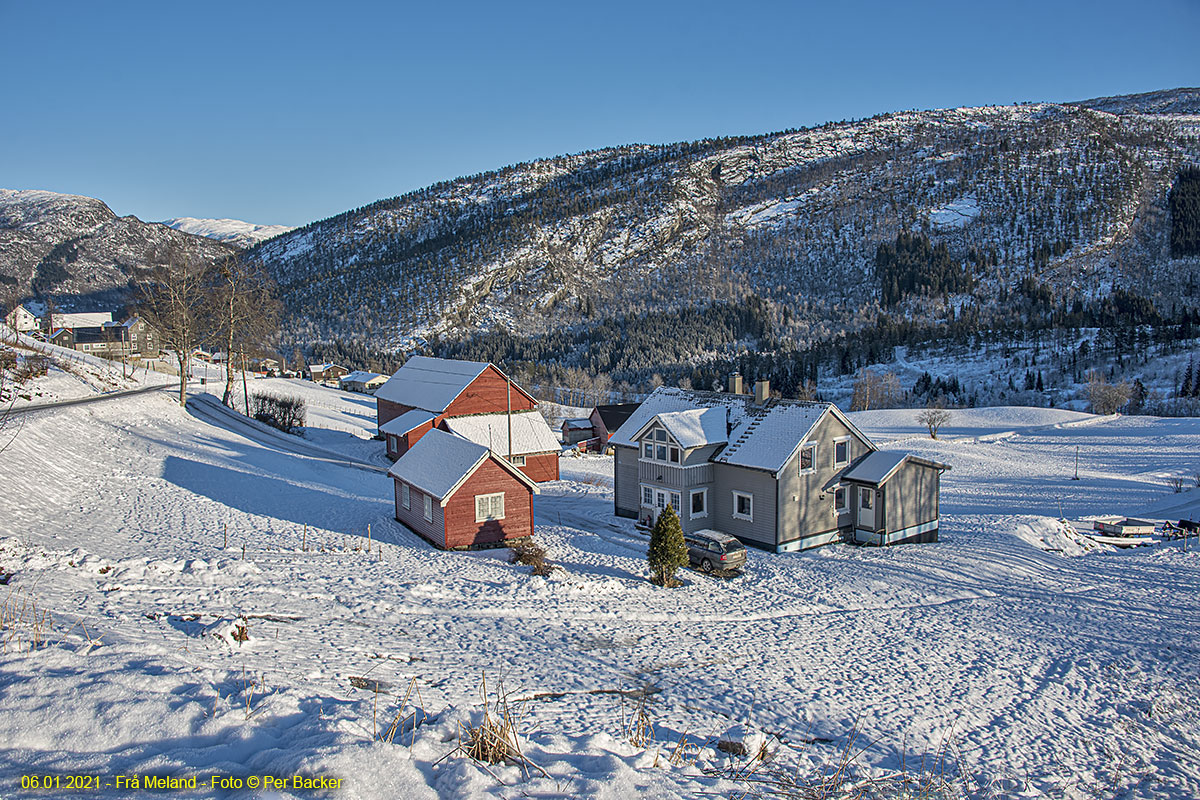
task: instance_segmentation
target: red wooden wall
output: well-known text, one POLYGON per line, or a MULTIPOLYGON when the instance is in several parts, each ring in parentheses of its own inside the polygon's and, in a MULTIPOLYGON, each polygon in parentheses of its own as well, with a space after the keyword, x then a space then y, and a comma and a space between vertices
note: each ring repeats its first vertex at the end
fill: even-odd
POLYGON ((496 542, 508 539, 531 536, 533 532, 533 491, 508 472, 492 457, 485 461, 476 471, 454 494, 444 509, 445 527, 445 546, 451 548, 496 542), (505 519, 479 523, 475 522, 475 495, 495 493, 501 491, 505 492, 505 519))
MULTIPOLYGON (((509 407, 506 381, 500 372, 493 366, 489 365, 484 371, 469 384, 466 388, 445 410, 445 416, 450 417, 485 413, 506 412, 509 407)), ((513 383, 511 391, 511 408, 514 412, 532 410, 536 404, 513 383)))

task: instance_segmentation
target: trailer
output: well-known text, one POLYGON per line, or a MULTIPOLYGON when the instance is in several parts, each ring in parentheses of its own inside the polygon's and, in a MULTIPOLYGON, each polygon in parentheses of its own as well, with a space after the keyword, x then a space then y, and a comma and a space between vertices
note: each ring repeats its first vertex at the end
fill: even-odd
POLYGON ((1108 520, 1097 520, 1093 521, 1093 527, 1097 534, 1104 537, 1137 537, 1154 535, 1155 529, 1155 523, 1148 521, 1129 518, 1115 518, 1108 520))

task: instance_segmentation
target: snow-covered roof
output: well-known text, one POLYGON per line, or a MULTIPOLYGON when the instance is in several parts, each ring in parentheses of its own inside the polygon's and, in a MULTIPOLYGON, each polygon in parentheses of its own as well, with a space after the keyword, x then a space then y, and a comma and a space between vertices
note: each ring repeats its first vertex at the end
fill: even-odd
POLYGON ((323 372, 332 368, 343 368, 334 363, 324 363, 320 364, 311 364, 308 366, 310 373, 323 372))
POLYGON ((112 321, 112 312, 79 312, 77 313, 56 313, 52 315, 52 327, 72 328, 89 327, 99 327, 112 321))
POLYGON ((459 361, 421 356, 414 356, 406 361, 374 395, 378 398, 404 405, 439 412, 443 411, 490 365, 485 362, 459 361))
MULTIPOLYGON (((438 498, 442 506, 457 489, 489 455, 488 449, 453 434, 436 429, 428 432, 391 467, 388 474, 438 498)), ((495 461, 535 492, 539 491, 535 484, 514 467, 497 457, 495 461)))
POLYGON ((926 466, 942 469, 949 469, 948 465, 914 456, 900 451, 875 451, 867 455, 843 474, 842 479, 852 480, 878 486, 887 480, 906 462, 910 461, 926 466))
POLYGON ((366 384, 386 378, 383 374, 360 370, 351 372, 341 378, 342 382, 358 382, 366 384))
MULTIPOLYGON (((488 447, 498 453, 507 454, 508 446, 508 415, 503 413, 446 418, 442 424, 450 431, 484 447, 488 447)), ((536 411, 512 413, 513 456, 557 451, 561 449, 561 445, 540 413, 536 411)))
POLYGON ((412 409, 379 426, 380 433, 400 436, 407 433, 415 428, 436 418, 436 414, 419 409, 412 409))
POLYGON ((723 444, 728 442, 727 420, 727 409, 719 407, 706 408, 660 413, 655 417, 679 444, 686 449, 715 444, 723 444))
MULTIPOLYGON (((709 417, 695 416, 695 423, 700 423, 697 436, 708 436, 710 441, 729 443, 710 459, 716 462, 777 472, 782 469, 826 413, 833 413, 872 448, 870 442, 833 404, 787 400, 772 400, 762 405, 754 404, 752 395, 694 391, 662 386, 651 394, 613 435, 610 441, 613 445, 635 446, 634 438, 655 418, 679 412, 712 409, 718 412, 709 417), (712 430, 722 411, 727 419, 728 433, 712 430)), ((677 419, 681 422, 694 418, 685 416, 677 419)))
POLYGON ((573 418, 563 420, 563 426, 575 430, 582 430, 591 429, 593 426, 590 418, 573 418))

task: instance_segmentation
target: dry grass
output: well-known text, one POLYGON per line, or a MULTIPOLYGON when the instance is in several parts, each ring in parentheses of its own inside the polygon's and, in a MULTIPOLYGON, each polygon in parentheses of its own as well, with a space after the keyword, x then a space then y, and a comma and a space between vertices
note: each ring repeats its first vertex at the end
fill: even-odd
POLYGON ((0 605, 0 651, 7 653, 29 652, 43 647, 46 643, 46 637, 53 628, 53 620, 49 611, 38 607, 36 598, 26 592, 16 589, 11 589, 0 605))
POLYGON ((546 550, 532 538, 522 542, 516 543, 510 546, 511 553, 510 563, 531 566, 533 575, 542 576, 547 576, 553 573, 558 567, 550 562, 546 550))
POLYGON ((935 753, 921 755, 914 770, 904 753, 900 769, 884 774, 865 768, 860 759, 878 740, 866 740, 857 722, 833 758, 805 771, 755 759, 726 769, 726 776, 745 787, 740 797, 786 798, 790 800, 889 800, 902 798, 906 800, 961 800, 965 795, 962 783, 961 759, 951 734, 944 736, 935 753))
POLYGON ((636 704, 627 717, 625 703, 622 700, 622 737, 633 746, 639 748, 644 748, 650 745, 654 740, 654 727, 653 720, 649 712, 649 693, 644 691, 639 694, 636 704))

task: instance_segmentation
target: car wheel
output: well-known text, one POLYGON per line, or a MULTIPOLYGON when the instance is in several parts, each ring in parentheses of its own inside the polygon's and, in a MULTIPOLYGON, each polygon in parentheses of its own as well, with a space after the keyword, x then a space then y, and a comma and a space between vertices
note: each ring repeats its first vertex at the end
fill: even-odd
POLYGON ((708 573, 712 572, 713 568, 713 563, 710 559, 706 558, 701 561, 701 568, 703 572, 708 573))

